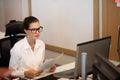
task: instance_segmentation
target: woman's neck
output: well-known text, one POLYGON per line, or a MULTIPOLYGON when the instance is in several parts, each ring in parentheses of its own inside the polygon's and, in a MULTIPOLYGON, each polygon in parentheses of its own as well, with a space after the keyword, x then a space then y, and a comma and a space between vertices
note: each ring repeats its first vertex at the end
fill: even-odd
POLYGON ((32 50, 34 51, 35 41, 35 40, 28 38, 27 39, 29 44, 32 50))

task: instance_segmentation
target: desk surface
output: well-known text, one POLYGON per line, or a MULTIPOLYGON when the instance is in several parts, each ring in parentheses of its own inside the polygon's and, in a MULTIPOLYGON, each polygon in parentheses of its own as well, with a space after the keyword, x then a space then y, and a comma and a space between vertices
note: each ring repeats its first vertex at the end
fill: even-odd
POLYGON ((75 62, 73 62, 60 66, 56 67, 56 68, 55 72, 49 73, 46 72, 46 71, 41 74, 41 75, 34 78, 34 79, 38 79, 52 74, 60 72, 71 69, 75 68, 75 62))

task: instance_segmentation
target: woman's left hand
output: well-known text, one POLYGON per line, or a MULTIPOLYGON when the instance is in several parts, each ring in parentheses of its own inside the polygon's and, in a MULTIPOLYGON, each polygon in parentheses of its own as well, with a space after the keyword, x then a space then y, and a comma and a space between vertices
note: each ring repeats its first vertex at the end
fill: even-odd
POLYGON ((49 72, 54 72, 56 68, 56 65, 54 65, 50 68, 49 72))

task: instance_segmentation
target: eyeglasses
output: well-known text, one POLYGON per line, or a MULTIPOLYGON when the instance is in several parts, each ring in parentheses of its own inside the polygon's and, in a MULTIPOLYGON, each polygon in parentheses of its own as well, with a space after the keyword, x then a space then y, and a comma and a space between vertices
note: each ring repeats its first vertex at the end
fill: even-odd
POLYGON ((36 31, 41 32, 42 32, 43 28, 43 26, 41 26, 38 28, 26 29, 29 30, 34 34, 38 32, 36 31))

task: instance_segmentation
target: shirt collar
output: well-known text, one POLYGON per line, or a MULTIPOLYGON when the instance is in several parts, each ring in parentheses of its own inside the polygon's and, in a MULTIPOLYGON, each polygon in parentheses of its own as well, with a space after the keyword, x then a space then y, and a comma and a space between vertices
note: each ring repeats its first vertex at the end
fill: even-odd
MULTIPOLYGON (((26 49, 31 48, 27 40, 27 37, 24 38, 25 46, 26 49)), ((38 40, 37 38, 35 45, 35 48, 39 48, 41 45, 38 40)))

